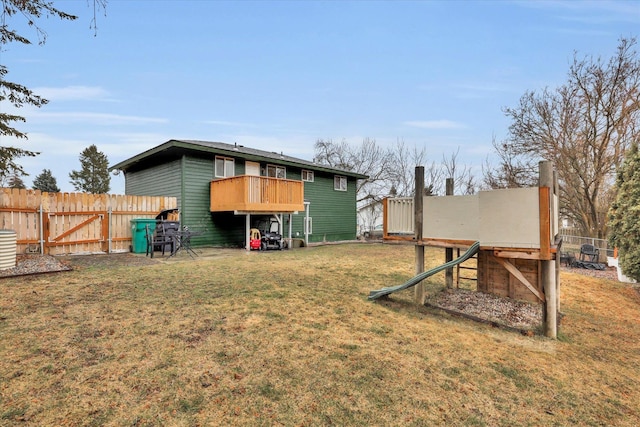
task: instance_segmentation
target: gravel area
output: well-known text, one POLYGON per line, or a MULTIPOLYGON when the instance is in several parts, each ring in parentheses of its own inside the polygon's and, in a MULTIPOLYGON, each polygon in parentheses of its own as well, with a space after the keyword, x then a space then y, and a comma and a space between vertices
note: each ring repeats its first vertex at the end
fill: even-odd
POLYGON ((71 266, 52 256, 30 255, 17 255, 16 260, 16 266, 9 269, 0 270, 0 277, 7 277, 56 272, 72 270, 71 266))
MULTIPOLYGON (((493 324, 517 330, 525 333, 533 331, 542 324, 542 305, 519 301, 507 298, 502 298, 491 294, 461 289, 445 289, 427 300, 426 305, 444 310, 450 313, 493 324)), ((578 268, 562 267, 562 271, 593 277, 611 280, 617 280, 617 273, 615 268, 608 267, 604 270, 597 270, 578 268)))
POLYGON ((474 320, 487 322, 499 326, 515 329, 522 332, 533 331, 542 324, 542 305, 505 298, 486 293, 462 289, 446 289, 430 297, 426 302, 426 305, 444 310, 452 314, 457 314, 474 320))
POLYGON ((562 267, 560 271, 565 271, 578 274, 594 277, 612 280, 617 280, 617 271, 615 267, 607 267, 603 270, 596 270, 580 268, 570 267, 562 267))

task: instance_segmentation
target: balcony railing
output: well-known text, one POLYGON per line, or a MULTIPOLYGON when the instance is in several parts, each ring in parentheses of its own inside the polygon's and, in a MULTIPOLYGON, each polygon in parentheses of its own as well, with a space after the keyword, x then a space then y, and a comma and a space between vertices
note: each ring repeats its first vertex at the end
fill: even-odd
POLYGON ((216 180, 210 182, 210 212, 236 211, 249 212, 292 212, 304 210, 304 191, 303 182, 299 181, 255 176, 244 175, 216 180))

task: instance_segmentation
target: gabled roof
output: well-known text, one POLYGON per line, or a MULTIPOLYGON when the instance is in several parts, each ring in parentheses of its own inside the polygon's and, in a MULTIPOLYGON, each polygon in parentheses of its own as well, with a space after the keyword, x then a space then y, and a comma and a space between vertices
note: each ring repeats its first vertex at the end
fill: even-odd
POLYGON ((282 153, 272 152, 246 147, 241 145, 218 142, 191 140, 171 140, 112 166, 108 170, 120 170, 125 171, 135 169, 144 163, 170 158, 178 158, 186 153, 217 154, 254 161, 267 161, 274 164, 299 167, 311 170, 343 175, 359 179, 366 179, 367 175, 314 163, 314 162, 285 155, 282 153))

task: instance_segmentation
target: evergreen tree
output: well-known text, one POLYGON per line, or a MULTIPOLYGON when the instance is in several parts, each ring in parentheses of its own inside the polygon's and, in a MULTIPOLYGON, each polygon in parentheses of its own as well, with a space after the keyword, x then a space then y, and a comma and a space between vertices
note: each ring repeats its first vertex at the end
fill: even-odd
POLYGON ((24 182, 20 176, 16 173, 9 177, 8 182, 8 187, 11 188, 22 189, 26 189, 26 186, 24 182))
POLYGON ((638 143, 634 143, 626 153, 624 162, 618 173, 616 182, 617 194, 616 199, 609 212, 609 220, 610 234, 609 241, 611 245, 619 249, 619 265, 626 276, 640 281, 640 223, 638 219, 640 215, 640 154, 638 143))
MULTIPOLYGON (((5 50, 5 46, 14 43, 28 45, 32 44, 33 36, 37 36, 38 44, 42 45, 46 42, 47 32, 39 26, 39 22, 48 18, 53 17, 71 21, 78 17, 55 8, 52 1, 44 0, 0 0, 0 53, 5 50), (36 30, 29 35, 28 29, 36 30)), ((26 121, 23 116, 11 113, 4 107, 0 111, 0 156, 0 182, 15 176, 25 175, 24 169, 16 160, 22 157, 34 157, 41 153, 16 147, 4 145, 14 139, 27 139, 27 134, 15 127, 15 123, 22 123, 26 121)), ((0 102, 6 101, 7 105, 11 105, 16 109, 26 106, 41 107, 49 102, 22 84, 7 80, 8 69, 6 65, 0 63, 0 102)), ((91 26, 95 31, 96 11, 106 8, 107 0, 93 0, 93 8, 94 14, 91 26)))
POLYGON ((57 181, 55 177, 53 177, 51 171, 48 169, 43 169, 42 173, 37 176, 36 177, 33 182, 33 190, 39 190, 45 192, 60 192, 60 189, 57 185, 57 181))
POLYGON ((108 160, 106 155, 98 150, 95 145, 91 145, 80 153, 81 171, 72 171, 69 175, 71 179, 71 183, 77 191, 91 193, 95 194, 108 193, 110 189, 110 177, 108 169, 108 160))

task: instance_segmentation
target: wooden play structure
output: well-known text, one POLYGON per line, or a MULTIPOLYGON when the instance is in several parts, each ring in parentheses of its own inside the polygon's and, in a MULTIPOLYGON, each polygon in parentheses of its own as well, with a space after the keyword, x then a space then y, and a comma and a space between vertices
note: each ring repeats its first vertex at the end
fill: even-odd
MULTIPOLYGON (((557 335, 559 304, 559 257, 561 242, 558 237, 558 192, 556 175, 551 162, 539 162, 539 187, 483 191, 473 195, 424 196, 424 167, 416 167, 416 194, 421 196, 410 198, 387 198, 384 204, 384 224, 383 237, 385 241, 412 242, 415 246, 416 283, 408 282, 409 286, 414 286, 416 303, 424 305, 425 297, 424 285, 420 281, 431 273, 424 271, 424 246, 445 248, 446 267, 433 270, 446 270, 446 281, 448 288, 453 286, 453 265, 460 266, 453 258, 453 250, 472 249, 477 257, 477 290, 503 297, 543 304, 544 335, 555 339, 557 335)), ((447 194, 452 194, 452 181, 447 181, 447 194)))

